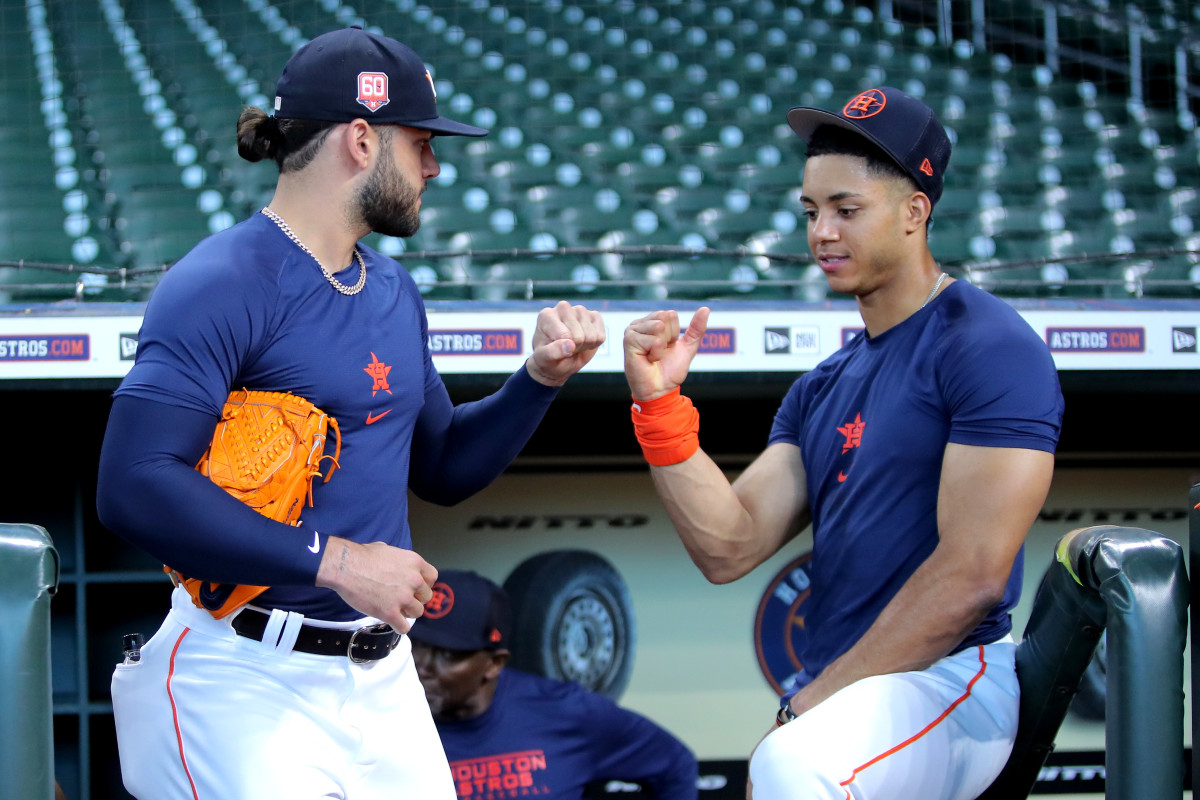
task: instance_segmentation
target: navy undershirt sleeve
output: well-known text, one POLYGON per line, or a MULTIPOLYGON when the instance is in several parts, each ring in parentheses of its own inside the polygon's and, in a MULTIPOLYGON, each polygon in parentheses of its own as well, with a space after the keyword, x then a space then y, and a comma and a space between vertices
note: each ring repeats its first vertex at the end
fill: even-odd
POLYGON ((97 510, 103 525, 185 575, 214 582, 259 585, 313 585, 327 536, 321 535, 316 553, 311 551, 314 531, 272 521, 237 501, 193 468, 211 439, 217 418, 209 414, 125 394, 114 399, 101 451, 97 487, 97 510))
POLYGON ((534 380, 523 365, 498 391, 480 400, 453 406, 443 383, 439 380, 427 388, 424 407, 414 430, 409 484, 414 493, 423 500, 443 505, 457 503, 485 487, 501 474, 520 452, 534 432, 560 388, 546 386, 534 380))

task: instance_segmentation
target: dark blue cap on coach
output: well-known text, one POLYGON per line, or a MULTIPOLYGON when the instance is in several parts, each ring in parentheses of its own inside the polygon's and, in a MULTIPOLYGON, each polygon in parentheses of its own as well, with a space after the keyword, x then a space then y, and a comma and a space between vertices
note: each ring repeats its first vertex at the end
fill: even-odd
POLYGON ((471 651, 507 648, 511 633, 511 608, 507 594, 500 586, 475 572, 455 570, 443 570, 432 588, 434 594, 425 607, 423 616, 416 620, 408 635, 415 641, 448 650, 471 651))
POLYGON ((839 113, 808 107, 793 108, 788 112, 787 119, 792 130, 807 143, 816 129, 824 125, 834 125, 860 134, 880 147, 913 179, 935 205, 942 194, 944 176, 950 159, 951 142, 930 106, 894 87, 879 87, 862 92, 847 102, 839 113))
POLYGON ((288 61, 277 84, 274 113, 280 119, 302 119, 332 122, 348 122, 360 117, 374 124, 396 124, 432 131, 441 135, 486 136, 488 130, 441 117, 437 110, 435 89, 431 75, 420 57, 407 46, 393 39, 353 26, 320 35, 298 49, 288 61))

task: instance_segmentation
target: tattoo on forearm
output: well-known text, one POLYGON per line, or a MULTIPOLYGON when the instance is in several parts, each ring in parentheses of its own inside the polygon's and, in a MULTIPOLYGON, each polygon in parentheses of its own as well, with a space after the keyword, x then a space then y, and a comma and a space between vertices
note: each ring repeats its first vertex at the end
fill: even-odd
POLYGON ((349 550, 348 545, 343 545, 343 546, 338 565, 338 571, 340 572, 345 570, 349 554, 349 550))

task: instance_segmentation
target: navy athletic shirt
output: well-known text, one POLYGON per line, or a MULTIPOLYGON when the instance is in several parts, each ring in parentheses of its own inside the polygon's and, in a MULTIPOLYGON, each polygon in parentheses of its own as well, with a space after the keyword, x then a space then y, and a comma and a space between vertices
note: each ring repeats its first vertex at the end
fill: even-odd
MULTIPOLYGON (((968 445, 1055 451, 1065 408, 1055 367, 1046 345, 1011 306, 964 281, 955 281, 926 307, 877 337, 861 334, 793 384, 778 413, 768 442, 800 446, 813 522, 812 589, 805 617, 807 642, 798 656, 804 667, 790 690, 793 695, 856 642, 938 543, 936 510, 943 455, 948 441, 968 445)), ((996 641, 1012 630, 1009 612, 1021 594, 1023 547, 1011 571, 1003 599, 955 650, 996 641)), ((980 535, 986 535, 989 521, 980 519, 980 535)))
POLYGON ((500 673, 492 705, 481 716, 465 721, 437 721, 437 728, 448 758, 459 798, 474 800, 507 800, 534 796, 548 800, 579 800, 586 784, 598 780, 639 781, 653 790, 656 800, 696 800, 698 764, 689 748, 651 721, 573 683, 565 683, 507 668, 500 673))
MULTIPOLYGON (((430 357, 425 307, 412 277, 396 262, 359 243, 369 274, 363 291, 347 297, 332 289, 315 262, 262 213, 249 219, 200 243, 162 278, 146 309, 135 363, 116 392, 99 467, 98 508, 103 524, 184 574, 209 581, 272 586, 254 604, 293 610, 318 619, 344 620, 362 617, 333 591, 312 586, 329 535, 411 549, 407 492, 439 504, 455 503, 490 483, 522 449, 558 390, 533 381, 523 366, 491 397, 454 407, 430 357), (210 440, 229 390, 241 388, 291 392, 306 398, 339 421, 342 439, 340 466, 328 483, 314 482, 314 508, 305 508, 299 528, 273 522, 242 505, 193 469, 210 440)), ((354 284, 359 269, 356 261, 337 275, 343 284, 354 284)))

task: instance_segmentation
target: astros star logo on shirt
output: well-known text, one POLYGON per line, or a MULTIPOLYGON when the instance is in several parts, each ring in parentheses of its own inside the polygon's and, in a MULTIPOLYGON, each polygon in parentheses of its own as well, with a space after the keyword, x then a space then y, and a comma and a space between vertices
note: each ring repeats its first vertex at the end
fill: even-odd
MULTIPOLYGON (((371 362, 363 369, 373 380, 371 394, 374 398, 379 391, 383 391, 390 395, 392 394, 387 379, 392 367, 380 361, 374 352, 371 352, 371 362)), ((381 413, 369 412, 365 424, 370 425, 387 415, 393 409, 389 408, 381 413)))

